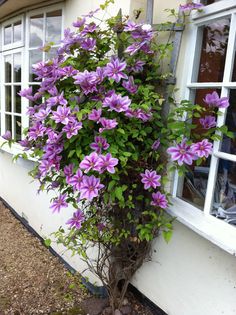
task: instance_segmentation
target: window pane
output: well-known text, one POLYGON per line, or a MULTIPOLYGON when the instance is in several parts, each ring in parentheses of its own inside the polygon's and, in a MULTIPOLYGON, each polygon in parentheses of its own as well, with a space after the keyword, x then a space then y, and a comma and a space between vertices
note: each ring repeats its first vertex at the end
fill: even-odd
POLYGON ((11 78, 12 64, 12 56, 10 55, 6 56, 5 57, 5 80, 6 84, 7 82, 11 82, 11 78))
POLYGON ((14 70, 13 68, 14 74, 14 82, 21 82, 21 53, 17 53, 13 55, 14 65, 14 70))
POLYGON ((11 86, 6 86, 5 89, 5 109, 7 112, 11 112, 12 111, 11 108, 11 102, 12 98, 11 91, 11 86))
POLYGON ((14 112, 19 113, 21 113, 21 98, 18 94, 21 90, 21 86, 14 86, 14 112))
POLYGON ((61 39, 61 24, 62 26, 61 17, 62 13, 61 10, 58 10, 53 12, 47 13, 46 18, 46 42, 50 42, 59 43, 61 39))
POLYGON ((14 117, 14 129, 15 133, 14 131, 15 135, 14 133, 14 139, 17 141, 21 140, 21 117, 15 116, 14 117))
POLYGON ((6 127, 6 131, 8 131, 8 130, 12 132, 12 116, 10 115, 6 115, 5 122, 6 127))
POLYGON ((22 26, 21 21, 17 21, 19 22, 14 23, 13 28, 13 42, 21 41, 22 40, 21 35, 22 26))
POLYGON ((223 79, 224 68, 228 41, 230 19, 221 19, 203 27, 203 32, 202 45, 200 57, 200 63, 198 73, 198 77, 193 78, 194 81, 201 82, 221 82, 223 79))
POLYGON ((9 25, 5 27, 4 30, 4 45, 10 44, 11 42, 12 27, 13 26, 9 25))
MULTIPOLYGON (((230 90, 229 100, 230 104, 230 105, 227 110, 226 118, 226 122, 225 123, 228 128, 228 130, 234 133, 234 136, 236 136, 236 90, 230 90)), ((223 138, 221 147, 221 151, 224 152, 232 154, 236 154, 236 139, 232 139, 224 135, 223 138)))
POLYGON ((48 51, 45 55, 45 60, 49 60, 55 57, 56 55, 56 53, 58 49, 58 47, 52 47, 49 52, 48 51))
POLYGON ((201 0, 201 3, 205 5, 207 5, 221 1, 224 1, 222 0, 201 0))
POLYGON ((213 203, 212 214, 225 221, 232 224, 236 224, 236 163, 227 160, 219 159, 218 173, 217 174, 214 195, 213 203))
POLYGON ((34 50, 30 50, 29 53, 29 81, 31 82, 35 81, 36 75, 34 75, 32 69, 32 65, 33 65, 41 61, 42 61, 43 56, 42 55, 42 51, 38 49, 34 50))
POLYGON ((37 15, 30 18, 30 47, 41 47, 43 44, 43 15, 41 14, 42 15, 37 15))

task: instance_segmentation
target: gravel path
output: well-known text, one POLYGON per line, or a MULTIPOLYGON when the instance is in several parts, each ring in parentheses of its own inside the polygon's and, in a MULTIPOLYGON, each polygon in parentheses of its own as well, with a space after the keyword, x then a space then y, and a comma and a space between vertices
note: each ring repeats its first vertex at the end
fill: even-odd
POLYGON ((79 312, 79 305, 87 296, 77 277, 72 276, 65 268, 58 258, 54 257, 41 243, 40 240, 30 234, 24 227, 0 201, 0 299, 0 315, 23 315, 46 314, 83 314, 83 312, 79 312))

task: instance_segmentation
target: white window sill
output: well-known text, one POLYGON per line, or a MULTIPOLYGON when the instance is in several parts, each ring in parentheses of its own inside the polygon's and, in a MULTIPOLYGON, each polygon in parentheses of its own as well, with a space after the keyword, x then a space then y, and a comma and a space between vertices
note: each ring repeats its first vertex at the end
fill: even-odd
POLYGON ((35 162, 37 161, 38 160, 30 156, 31 152, 32 151, 24 151, 20 145, 16 143, 13 143, 10 148, 9 146, 4 139, 0 137, 0 150, 3 152, 5 152, 12 155, 13 156, 20 154, 26 154, 27 156, 27 160, 34 162, 35 162), (4 141, 6 143, 3 145, 4 141))
POLYGON ((236 227, 233 226, 225 222, 210 215, 205 215, 202 211, 178 198, 173 198, 172 201, 173 205, 169 207, 167 211, 170 215, 176 217, 177 220, 185 225, 191 229, 195 232, 229 253, 236 256, 236 227))

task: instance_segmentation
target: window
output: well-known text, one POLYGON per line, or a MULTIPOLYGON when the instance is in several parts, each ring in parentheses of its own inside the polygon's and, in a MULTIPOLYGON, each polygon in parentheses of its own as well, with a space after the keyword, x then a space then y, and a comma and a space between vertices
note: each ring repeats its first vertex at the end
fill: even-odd
MULTIPOLYGON (((203 13, 195 14, 193 24, 191 27, 192 37, 194 44, 190 43, 188 55, 192 55, 191 60, 192 69, 191 73, 187 73, 188 76, 186 97, 192 101, 205 106, 203 99, 206 94, 215 91, 222 97, 228 97, 230 101, 230 106, 226 109, 221 109, 221 115, 217 115, 217 126, 227 125, 228 129, 233 132, 236 138, 236 1, 232 0, 216 1, 201 1, 202 3, 209 4, 205 9, 203 13), (190 54, 190 49, 194 49, 191 53, 190 54)), ((174 187, 174 196, 180 200, 184 201, 185 208, 191 210, 193 217, 197 213, 201 212, 203 216, 212 218, 213 222, 221 220, 234 227, 236 227, 236 139, 232 139, 224 136, 220 144, 217 140, 214 144, 213 154, 205 162, 202 166, 192 165, 184 179, 176 177, 174 187)))
POLYGON ((26 113, 27 107, 30 105, 28 101, 22 98, 18 94, 21 89, 31 86, 36 90, 40 82, 35 81, 35 77, 32 71, 32 65, 38 62, 47 60, 53 56, 60 44, 62 33, 62 9, 55 6, 46 9, 34 10, 26 15, 22 15, 3 23, 0 27, 2 33, 1 42, 2 52, 0 52, 1 68, 2 70, 0 82, 0 134, 4 134, 6 130, 10 130, 14 139, 21 141, 23 129, 27 127, 29 123, 26 113), (47 43, 49 43, 53 46, 49 52, 43 52, 41 48, 47 43))

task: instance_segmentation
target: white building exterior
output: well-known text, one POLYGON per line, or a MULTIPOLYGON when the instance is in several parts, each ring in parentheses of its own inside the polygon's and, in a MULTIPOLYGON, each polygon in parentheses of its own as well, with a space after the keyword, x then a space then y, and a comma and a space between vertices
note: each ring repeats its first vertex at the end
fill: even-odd
MULTIPOLYGON (((160 236, 154 243, 152 261, 148 262, 138 271, 133 280, 133 284, 145 295, 169 315, 236 315, 236 227, 230 223, 227 211, 219 218, 219 208, 223 199, 216 200, 214 196, 222 192, 227 200, 227 194, 221 189, 217 191, 218 179, 227 176, 227 184, 234 198, 234 179, 236 156, 232 150, 226 149, 215 143, 211 162, 202 170, 193 170, 192 191, 187 181, 175 179, 173 183, 173 206, 168 210, 170 214, 176 216, 172 240, 167 245, 160 236), (193 186, 200 180, 206 186, 204 191, 193 186), (196 196, 197 190, 202 193, 196 196)), ((77 17, 97 8, 103 1, 87 0, 43 1, 24 0, 20 1, 8 0, 0 6, 0 28, 1 32, 0 59, 0 97, 1 135, 10 127, 16 137, 20 137, 20 122, 25 128, 28 124, 26 114, 27 101, 17 99, 16 93, 19 89, 35 84, 30 73, 31 64, 47 57, 38 53, 37 48, 52 36, 60 37, 63 29, 70 26, 77 17), (21 79, 19 79, 19 69, 21 69, 21 79), (38 33, 39 28, 43 34, 38 33)), ((204 1, 207 5, 202 13, 193 14, 193 21, 184 32, 177 68, 177 84, 180 98, 202 99, 201 92, 216 90, 223 96, 229 96, 232 103, 231 108, 236 107, 234 92, 236 88, 236 0, 222 0, 220 1, 204 1), (211 70, 212 65, 208 58, 210 48, 211 58, 215 60, 215 69, 211 70), (214 37, 210 46, 207 42, 210 33, 214 37), (221 28, 221 33, 215 34, 215 28, 221 28), (217 43, 221 43, 219 48, 217 43)), ((20 151, 16 145, 11 148, 3 147, 0 151, 0 197, 8 203, 19 215, 24 217, 35 231, 43 237, 47 237, 66 221, 71 215, 74 209, 68 209, 59 214, 52 214, 49 206, 51 195, 44 193, 37 194, 37 183, 32 181, 28 174, 34 162, 20 159, 16 162, 12 162, 13 155, 20 151)), ((135 9, 144 8, 141 19, 145 16, 145 0, 118 0, 109 8, 109 13, 116 14, 121 7, 123 14, 129 14, 135 9)), ((164 8, 177 8, 181 2, 177 0, 155 0, 154 5, 154 23, 159 23, 165 20, 164 8)), ((52 243, 53 248, 70 264, 80 272, 84 267, 78 257, 73 257, 62 248, 52 243)), ((226 111, 222 109, 222 114, 218 119, 219 126, 230 120, 226 111)), ((96 280, 91 276, 91 282, 96 280)))

